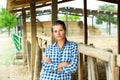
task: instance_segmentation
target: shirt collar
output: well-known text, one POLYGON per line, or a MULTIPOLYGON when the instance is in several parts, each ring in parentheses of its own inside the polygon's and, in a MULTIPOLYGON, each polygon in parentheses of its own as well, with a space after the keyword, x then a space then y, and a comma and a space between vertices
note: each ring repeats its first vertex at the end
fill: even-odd
MULTIPOLYGON (((57 44, 57 42, 55 42, 54 41, 53 46, 56 46, 57 44)), ((70 41, 66 40, 64 45, 68 43, 70 41)))

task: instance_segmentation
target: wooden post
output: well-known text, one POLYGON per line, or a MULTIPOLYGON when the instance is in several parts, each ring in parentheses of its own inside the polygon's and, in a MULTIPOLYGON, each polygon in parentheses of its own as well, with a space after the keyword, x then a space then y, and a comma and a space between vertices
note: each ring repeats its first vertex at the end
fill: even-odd
MULTIPOLYGON (((88 65, 88 80, 98 80, 98 75, 97 66, 97 62, 96 58, 91 57, 87 57, 88 59, 87 63, 88 65)), ((95 48, 93 44, 91 44, 93 43, 89 44, 89 46, 95 48)))
POLYGON ((87 23, 87 0, 82 1, 84 2, 84 15, 83 13, 84 17, 84 43, 87 44, 88 42, 88 34, 87 30, 88 32, 87 23))
MULTIPOLYGON (((84 12, 83 10, 84 14, 83 13, 84 16, 84 44, 88 44, 88 34, 87 21, 87 0, 82 1, 84 2, 84 12)), ((87 56, 85 56, 85 61, 87 61, 87 56)))
POLYGON ((68 36, 68 7, 64 8, 66 9, 66 27, 67 31, 66 35, 68 36))
POLYGON ((27 62, 29 74, 31 71, 31 44, 27 39, 26 42, 26 48, 27 58, 27 62))
POLYGON ((88 59, 87 63, 88 61, 87 65, 88 63, 88 80, 98 80, 98 76, 96 72, 96 63, 97 65, 96 59, 91 57, 87 57, 88 59))
POLYGON ((36 46, 36 17, 35 4, 35 0, 30 0, 30 8, 31 22, 31 80, 33 80, 34 72, 34 66, 35 60, 36 46))
MULTIPOLYGON (((57 19, 58 8, 57 5, 57 0, 52 0, 52 25, 57 19)), ((56 42, 55 41, 55 39, 52 33, 52 43, 56 42)))
POLYGON ((111 34, 111 14, 108 14, 108 32, 110 36, 111 34))
POLYGON ((84 80, 83 77, 83 68, 84 70, 83 66, 84 68, 83 61, 83 54, 79 53, 78 61, 79 59, 78 64, 78 80, 84 80))
MULTIPOLYGON (((117 15, 118 22, 118 54, 120 54, 120 0, 118 0, 118 12, 117 10, 118 16, 117 15)), ((120 78, 120 67, 119 69, 119 80, 120 78)))
POLYGON ((40 76, 40 72, 42 68, 42 62, 41 64, 42 58, 42 50, 39 45, 40 44, 37 44, 37 48, 35 61, 35 67, 34 76, 34 80, 39 80, 40 76))
POLYGON ((112 53, 109 57, 109 61, 107 66, 106 67, 106 71, 107 75, 105 76, 107 76, 107 80, 115 80, 115 55, 113 54, 112 53))
POLYGON ((27 36, 26 27, 26 13, 24 7, 22 10, 22 18, 23 28, 22 26, 23 30, 23 48, 24 58, 23 56, 24 60, 24 65, 28 64, 27 63, 26 48, 26 40, 27 36))

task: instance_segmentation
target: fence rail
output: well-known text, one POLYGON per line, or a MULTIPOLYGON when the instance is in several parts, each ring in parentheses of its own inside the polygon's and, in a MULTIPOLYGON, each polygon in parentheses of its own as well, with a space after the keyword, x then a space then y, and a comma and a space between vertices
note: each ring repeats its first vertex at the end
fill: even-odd
POLYGON ((14 44, 17 50, 20 51, 22 50, 22 37, 16 34, 13 34, 12 37, 14 44))
POLYGON ((80 44, 78 44, 78 49, 80 54, 79 58, 80 56, 79 67, 79 80, 83 80, 83 69, 84 65, 82 64, 83 62, 83 55, 86 55, 88 60, 87 59, 88 73, 88 80, 99 80, 98 77, 98 75, 96 75, 97 72, 95 68, 96 67, 95 63, 96 65, 96 61, 94 60, 99 59, 105 62, 106 64, 105 68, 106 70, 106 76, 107 80, 118 80, 119 78, 117 77, 120 77, 115 75, 116 71, 115 68, 119 66, 120 68, 120 55, 117 55, 113 53, 109 52, 108 52, 104 50, 97 49, 86 45, 80 44))

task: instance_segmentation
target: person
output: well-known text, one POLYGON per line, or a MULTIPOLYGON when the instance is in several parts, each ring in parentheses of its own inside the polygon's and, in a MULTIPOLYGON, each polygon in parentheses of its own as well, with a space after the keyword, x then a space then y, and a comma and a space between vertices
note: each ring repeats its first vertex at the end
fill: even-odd
POLYGON ((56 40, 56 42, 52 44, 47 47, 45 52, 44 57, 42 61, 42 72, 41 70, 40 80, 72 80, 71 75, 71 73, 75 72, 77 70, 78 66, 78 48, 77 43, 70 41, 67 40, 66 35, 66 27, 64 22, 60 20, 57 20, 53 25, 52 29, 51 30, 56 40))

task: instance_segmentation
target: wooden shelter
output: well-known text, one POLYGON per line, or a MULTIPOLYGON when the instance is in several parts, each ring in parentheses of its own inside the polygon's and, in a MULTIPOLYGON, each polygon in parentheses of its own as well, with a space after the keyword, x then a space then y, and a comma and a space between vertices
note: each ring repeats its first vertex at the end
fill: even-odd
MULTIPOLYGON (((26 10, 30 10, 31 20, 31 80, 33 80, 34 67, 35 63, 34 64, 35 60, 36 46, 37 39, 36 41, 36 8, 38 8, 46 6, 51 6, 52 8, 51 7, 52 11, 52 23, 57 20, 57 12, 58 14, 57 10, 58 12, 57 8, 58 10, 57 5, 58 3, 62 3, 70 1, 73 1, 71 0, 7 0, 7 8, 10 12, 14 12, 14 13, 19 11, 22 12, 22 18, 23 34, 23 41, 24 49, 23 47, 24 55, 24 64, 26 64, 26 45, 25 47, 26 43, 27 36, 26 27, 26 10)), ((120 0, 100 0, 98 1, 103 1, 117 4, 118 6, 118 53, 120 53, 120 0)), ((88 42, 87 24, 87 0, 84 0, 84 7, 83 11, 84 17, 84 44, 87 44, 88 42)), ((52 38, 52 42, 54 42, 54 38, 52 38)))

